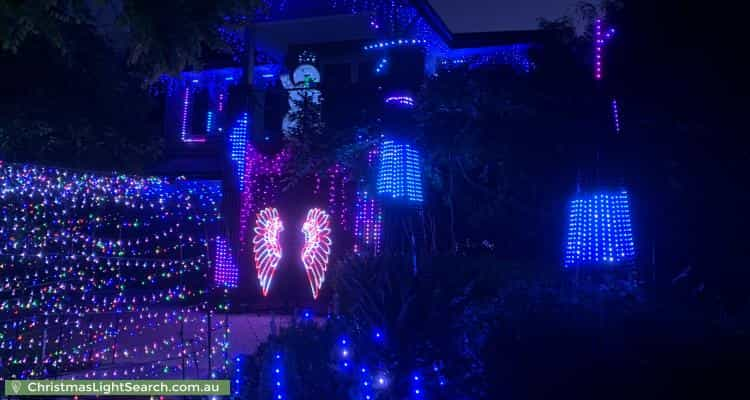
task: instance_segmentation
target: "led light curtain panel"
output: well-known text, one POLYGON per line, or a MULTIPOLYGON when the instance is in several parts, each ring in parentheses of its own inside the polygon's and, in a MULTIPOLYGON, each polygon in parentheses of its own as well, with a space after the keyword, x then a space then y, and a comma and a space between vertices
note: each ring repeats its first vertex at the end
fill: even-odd
POLYGON ((396 200, 402 200, 413 203, 420 203, 424 202, 422 185, 421 158, 419 153, 411 144, 401 144, 391 140, 387 140, 382 143, 380 151, 380 162, 377 181, 377 190, 379 195, 384 198, 390 198, 396 200))
POLYGON ((569 267, 585 265, 616 265, 631 262, 635 259, 635 248, 631 223, 631 212, 629 196, 626 190, 579 193, 571 200, 568 224, 567 244, 565 255, 565 266, 569 267))

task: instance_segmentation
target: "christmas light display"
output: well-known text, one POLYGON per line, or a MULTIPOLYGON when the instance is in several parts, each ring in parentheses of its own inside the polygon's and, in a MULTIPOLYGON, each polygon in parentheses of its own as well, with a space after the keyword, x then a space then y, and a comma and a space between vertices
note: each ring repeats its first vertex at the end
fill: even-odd
POLYGON ((188 141, 188 133, 189 131, 188 120, 190 108, 190 87, 186 86, 184 90, 183 101, 182 117, 181 124, 181 139, 184 141, 188 141))
POLYGON ((635 248, 631 224, 631 214, 628 191, 608 191, 589 193, 580 193, 570 202, 570 209, 566 250, 565 255, 565 267, 585 265, 615 265, 634 261, 635 255, 635 248))
POLYGON ((243 190, 245 179, 245 155, 248 136, 248 121, 249 117, 247 112, 244 112, 235 123, 230 136, 230 158, 235 169, 235 175, 239 181, 240 190, 243 190))
POLYGON ((618 104, 616 99, 613 98, 611 104, 613 121, 615 133, 619 134, 621 130, 620 117, 620 112, 618 104))
POLYGON ((606 32, 602 18, 596 18, 594 25, 594 78, 600 81, 603 77, 603 54, 604 48, 611 38, 614 36, 615 32, 614 28, 607 29, 606 32))
POLYGON ((206 126, 206 133, 208 134, 212 133, 213 125, 213 119, 214 113, 210 111, 208 113, 207 111, 206 126))
POLYGON ((422 383, 423 383, 423 379, 421 375, 417 373, 412 375, 411 383, 412 389, 411 387, 412 398, 424 398, 424 391, 422 383))
POLYGON ((386 98, 384 101, 387 104, 392 104, 404 106, 408 107, 412 107, 416 104, 415 103, 413 98, 409 96, 391 96, 386 98))
POLYGON ((0 308, 0 377, 55 377, 95 369, 101 372, 85 372, 90 376, 143 376, 165 366, 163 362, 149 361, 153 368, 140 364, 136 367, 104 369, 100 363, 147 357, 172 357, 188 348, 188 342, 167 337, 136 347, 123 343, 122 338, 143 335, 146 331, 176 323, 195 323, 198 317, 185 314, 206 310, 202 303, 208 292, 208 249, 213 240, 205 232, 220 221, 221 188, 219 182, 174 180, 135 177, 115 174, 96 174, 58 169, 0 163, 0 308), (152 312, 150 307, 172 307, 172 312, 152 312))
POLYGON ((368 191, 357 191, 356 212, 354 223, 354 253, 359 254, 364 250, 369 250, 375 254, 379 254, 381 247, 381 241, 383 217, 383 211, 375 198, 369 195, 368 191))
POLYGON ((279 191, 278 187, 283 169, 291 155, 287 148, 272 156, 267 156, 260 153, 252 144, 247 144, 245 158, 245 185, 242 195, 242 200, 240 212, 240 241, 241 249, 248 248, 247 242, 252 235, 252 225, 256 212, 271 204, 275 201, 279 191))
POLYGON ((308 211, 306 219, 301 230, 304 234, 305 238, 305 242, 302 250, 301 257, 312 291, 313 298, 317 298, 320 290, 324 281, 332 246, 330 222, 330 217, 326 212, 320 209, 315 208, 308 211))
POLYGON ((237 266, 233 258, 229 244, 223 236, 216 236, 215 243, 216 248, 215 252, 214 271, 214 284, 217 286, 231 287, 232 288, 237 287, 239 282, 239 274, 237 266))
POLYGON ((224 110, 225 97, 230 87, 237 84, 242 72, 240 68, 224 68, 193 72, 186 72, 175 78, 165 76, 161 81, 166 83, 167 91, 166 101, 167 105, 167 113, 171 126, 172 117, 176 123, 181 141, 187 143, 201 143, 206 141, 206 136, 216 132, 221 132, 225 129, 220 123, 224 110), (205 93, 208 97, 208 110, 194 110, 194 97, 200 93, 205 93), (206 126, 196 126, 194 119, 196 111, 206 114, 206 126))
MULTIPOLYGON (((328 209, 331 219, 331 223, 335 223, 345 231, 348 231, 349 205, 347 199, 347 186, 349 182, 349 171, 339 163, 337 163, 327 169, 328 179, 328 209)), ((316 178, 316 185, 317 187, 319 178, 316 178)), ((315 188, 314 191, 319 191, 319 188, 315 188)))
POLYGON ((379 153, 380 162, 377 180, 377 190, 379 195, 386 198, 416 203, 423 203, 421 165, 419 153, 409 144, 399 144, 392 140, 385 140, 382 144, 379 153))
POLYGON ((377 65, 375 69, 375 73, 378 74, 379 74, 385 70, 387 66, 388 62, 388 59, 386 58, 381 58, 377 65))
POLYGON ((424 46, 429 42, 425 39, 399 39, 397 40, 383 41, 367 45, 362 48, 365 50, 374 50, 391 48, 395 47, 418 46, 424 46))
POLYGON ((301 107, 307 100, 316 105, 321 104, 322 98, 321 91, 313 87, 320 82, 320 73, 314 65, 306 64, 301 64, 295 68, 292 74, 282 74, 279 78, 283 87, 287 90, 289 95, 288 100, 289 110, 283 119, 282 124, 282 131, 287 135, 295 134, 298 123, 298 114, 302 111, 301 107))
POLYGON ((282 221, 276 208, 267 208, 262 210, 257 214, 254 231, 255 233, 253 240, 254 261, 263 296, 267 296, 272 280, 282 256, 282 250, 280 240, 280 234, 284 229, 282 221))
POLYGON ((271 366, 272 370, 273 382, 273 398, 276 400, 285 400, 284 377, 284 370, 283 361, 280 353, 276 353, 273 357, 273 360, 271 366))
POLYGON ((470 69, 474 69, 486 65, 508 65, 518 72, 527 73, 534 69, 534 65, 528 54, 530 46, 526 44, 515 44, 511 45, 460 49, 451 49, 444 52, 438 57, 437 66, 441 69, 446 70, 450 70, 460 66, 466 66, 470 69))

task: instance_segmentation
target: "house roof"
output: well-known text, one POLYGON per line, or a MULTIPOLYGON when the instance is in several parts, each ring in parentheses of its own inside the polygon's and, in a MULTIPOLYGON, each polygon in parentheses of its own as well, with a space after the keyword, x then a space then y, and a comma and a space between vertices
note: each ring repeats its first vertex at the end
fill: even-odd
POLYGON ((458 33, 453 33, 444 20, 435 10, 427 0, 409 0, 409 3, 421 14, 424 19, 430 26, 443 40, 450 48, 462 48, 495 46, 519 43, 529 43, 538 42, 543 39, 544 33, 540 30, 525 30, 484 32, 458 33))

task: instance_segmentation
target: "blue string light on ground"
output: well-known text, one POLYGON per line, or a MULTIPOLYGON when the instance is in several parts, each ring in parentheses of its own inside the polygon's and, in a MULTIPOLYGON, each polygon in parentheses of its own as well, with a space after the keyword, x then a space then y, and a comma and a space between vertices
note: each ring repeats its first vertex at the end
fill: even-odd
POLYGON ((629 194, 624 190, 618 191, 603 191, 587 193, 579 193, 570 203, 567 242, 565 257, 565 267, 588 265, 617 265, 632 262, 635 257, 635 248, 631 222, 631 214, 629 194))
POLYGON ((234 378, 232 381, 232 393, 234 398, 245 398, 242 397, 249 388, 248 383, 246 379, 249 374, 250 360, 250 356, 242 354, 235 357, 235 363, 234 378))
POLYGON ((282 400, 286 399, 286 396, 284 388, 284 379, 283 362, 282 357, 280 353, 276 353, 273 357, 272 367, 273 385, 273 399, 278 400, 282 400))
POLYGON ((380 197, 420 204, 424 201, 422 183, 421 162, 419 153, 411 144, 401 144, 391 140, 387 140, 382 143, 380 151, 380 163, 377 181, 377 190, 380 197))

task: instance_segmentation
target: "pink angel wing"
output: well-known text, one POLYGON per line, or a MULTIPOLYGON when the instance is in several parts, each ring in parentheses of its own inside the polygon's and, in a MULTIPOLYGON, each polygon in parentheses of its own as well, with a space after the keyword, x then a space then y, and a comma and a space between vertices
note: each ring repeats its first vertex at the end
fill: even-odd
POLYGON ((273 276, 282 257, 282 250, 280 240, 280 234, 284 229, 282 221, 276 208, 265 208, 258 213, 256 218, 253 241, 254 261, 263 296, 267 296, 273 276))
POLYGON ((312 290, 313 298, 317 298, 325 278, 325 274, 328 266, 332 243, 331 236, 330 219, 329 214, 320 209, 315 208, 309 210, 305 221, 302 228, 305 238, 305 243, 302 251, 301 258, 312 290))

